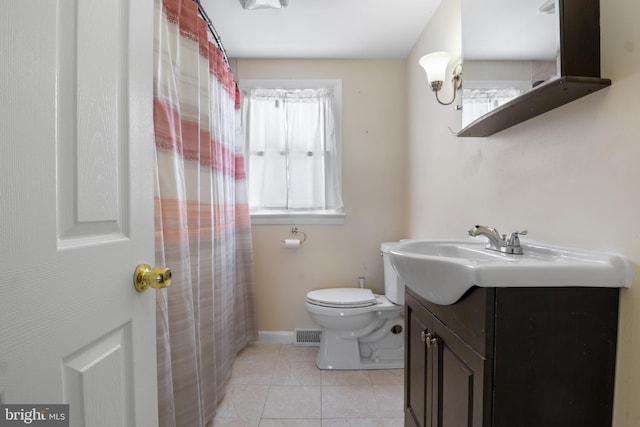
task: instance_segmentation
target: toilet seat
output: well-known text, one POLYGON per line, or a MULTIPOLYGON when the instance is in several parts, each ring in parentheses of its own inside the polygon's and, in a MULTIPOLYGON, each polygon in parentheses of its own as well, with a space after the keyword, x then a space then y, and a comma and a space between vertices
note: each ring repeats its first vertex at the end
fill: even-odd
POLYGON ((306 300, 311 304, 325 307, 338 308, 358 308, 371 306, 377 304, 377 299, 370 289, 356 288, 331 288, 312 291, 307 294, 306 300))

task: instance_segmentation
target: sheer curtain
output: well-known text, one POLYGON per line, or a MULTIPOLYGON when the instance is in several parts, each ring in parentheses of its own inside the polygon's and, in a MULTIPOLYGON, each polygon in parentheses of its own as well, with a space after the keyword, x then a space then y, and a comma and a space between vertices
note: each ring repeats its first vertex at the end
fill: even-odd
POLYGON ((503 87, 501 88, 476 88, 463 90, 462 103, 462 126, 464 127, 485 114, 517 97, 527 91, 523 89, 512 87, 503 87))
POLYGON ((169 288, 157 292, 157 332, 159 417, 161 426, 202 427, 214 417, 218 401, 222 398, 236 353, 250 341, 257 338, 255 288, 253 275, 251 239, 241 147, 236 146, 236 117, 239 106, 237 89, 220 51, 208 41, 206 24, 197 16, 197 4, 191 0, 155 0, 155 35, 154 118, 157 166, 155 204, 156 240, 156 264, 170 266, 173 273, 173 283, 169 288))
POLYGON ((263 210, 336 210, 342 208, 341 190, 340 153, 337 144, 332 90, 326 89, 306 89, 294 90, 254 88, 243 90, 242 105, 244 137, 249 159, 249 203, 251 207, 263 210))

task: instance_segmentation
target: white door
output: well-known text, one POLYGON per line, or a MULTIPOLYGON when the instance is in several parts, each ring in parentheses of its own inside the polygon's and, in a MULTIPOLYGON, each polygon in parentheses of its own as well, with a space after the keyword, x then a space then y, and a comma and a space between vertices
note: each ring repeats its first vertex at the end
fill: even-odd
POLYGON ((0 404, 70 404, 71 426, 157 426, 155 331, 155 291, 135 292, 131 279, 138 263, 153 263, 153 129, 152 116, 153 0, 57 0, 43 1, 1 0, 0 5, 0 404))

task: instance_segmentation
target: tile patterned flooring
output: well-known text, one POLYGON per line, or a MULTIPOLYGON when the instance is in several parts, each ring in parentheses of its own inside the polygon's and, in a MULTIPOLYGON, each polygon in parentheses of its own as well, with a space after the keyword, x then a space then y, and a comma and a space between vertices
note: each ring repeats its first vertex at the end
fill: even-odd
POLYGON ((403 369, 385 370, 338 371, 319 370, 314 363, 318 348, 276 344, 252 343, 239 354, 234 363, 231 378, 224 399, 219 405, 217 415, 209 427, 400 427, 404 426, 403 409, 403 387, 404 373, 403 369))

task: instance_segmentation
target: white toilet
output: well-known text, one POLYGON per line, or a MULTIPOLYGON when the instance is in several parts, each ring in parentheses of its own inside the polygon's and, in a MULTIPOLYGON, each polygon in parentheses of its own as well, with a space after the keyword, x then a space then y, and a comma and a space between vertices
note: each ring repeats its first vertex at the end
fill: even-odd
POLYGON ((383 259, 385 282, 385 295, 375 295, 369 289, 357 288, 337 288, 316 290, 308 293, 306 299, 306 309, 310 316, 322 329, 321 340, 316 365, 321 369, 388 369, 404 367, 404 286, 396 274, 388 258, 389 249, 398 243, 382 243, 381 248, 383 259))

